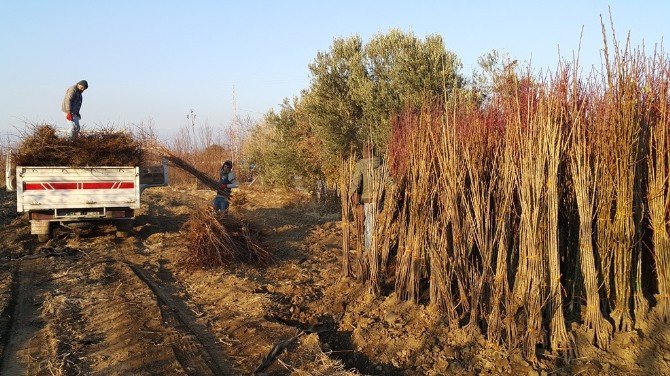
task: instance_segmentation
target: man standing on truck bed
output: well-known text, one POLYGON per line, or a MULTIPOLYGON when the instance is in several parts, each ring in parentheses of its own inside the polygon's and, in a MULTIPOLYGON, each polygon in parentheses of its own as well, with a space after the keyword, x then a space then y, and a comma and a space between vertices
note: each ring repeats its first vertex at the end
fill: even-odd
POLYGON ((232 161, 228 160, 223 163, 220 172, 219 189, 213 203, 214 209, 220 213, 226 213, 229 206, 229 202, 232 188, 236 188, 238 185, 235 175, 232 171, 232 161))
POLYGON ((62 105, 62 110, 67 120, 69 127, 70 127, 69 132, 68 140, 72 141, 78 136, 80 129, 79 121, 81 118, 80 111, 83 99, 82 94, 88 87, 88 84, 86 80, 82 80, 67 89, 62 105))

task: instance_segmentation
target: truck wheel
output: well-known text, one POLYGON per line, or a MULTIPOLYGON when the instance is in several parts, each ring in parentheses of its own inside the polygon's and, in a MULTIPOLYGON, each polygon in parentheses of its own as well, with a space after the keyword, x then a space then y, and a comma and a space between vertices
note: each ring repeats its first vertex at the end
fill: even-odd
POLYGON ((45 242, 50 239, 51 229, 51 223, 46 220, 31 220, 31 234, 37 235, 38 242, 45 242))

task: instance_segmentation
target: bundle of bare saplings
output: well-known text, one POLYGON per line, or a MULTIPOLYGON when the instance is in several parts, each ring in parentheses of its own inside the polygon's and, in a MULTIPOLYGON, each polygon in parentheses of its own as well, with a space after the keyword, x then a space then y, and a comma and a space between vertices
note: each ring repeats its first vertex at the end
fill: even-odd
POLYGON ((267 265, 271 260, 271 253, 260 243, 260 233, 248 224, 230 215, 220 216, 211 207, 195 209, 190 215, 189 219, 183 226, 188 245, 180 260, 181 264, 190 267, 204 268, 228 265, 235 263, 252 263, 260 265, 267 265))
POLYGON ((107 129, 80 134, 78 138, 71 142, 64 137, 59 137, 54 127, 50 125, 36 125, 31 128, 29 133, 25 135, 14 156, 15 164, 21 166, 67 166, 74 167, 97 166, 141 166, 144 157, 140 143, 130 133, 111 129, 107 129))
MULTIPOLYGON (((486 334, 490 341, 512 348, 522 348, 528 359, 537 359, 538 351, 552 351, 568 357, 578 348, 569 330, 578 327, 594 345, 607 350, 614 333, 643 328, 653 320, 670 321, 670 85, 670 59, 663 55, 645 56, 643 52, 617 49, 613 59, 605 48, 605 72, 583 77, 577 64, 561 64, 555 74, 542 78, 505 69, 496 79, 496 91, 483 104, 470 95, 455 93, 443 104, 427 103, 421 111, 407 111, 395 120, 387 156, 394 184, 372 183, 377 203, 371 245, 363 250, 360 226, 349 226, 349 200, 343 199, 345 274, 357 276, 376 294, 392 290, 404 300, 429 303, 439 308, 447 322, 486 334), (349 260, 349 244, 356 244, 355 259, 349 260)), ((342 164, 342 185, 345 192, 353 164, 345 160, 342 164)))

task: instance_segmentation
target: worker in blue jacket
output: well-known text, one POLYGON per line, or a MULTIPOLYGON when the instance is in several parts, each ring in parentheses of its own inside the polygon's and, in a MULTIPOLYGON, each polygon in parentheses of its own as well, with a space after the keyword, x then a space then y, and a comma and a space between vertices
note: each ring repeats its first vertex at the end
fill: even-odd
POLYGON ((227 212, 232 188, 238 187, 237 181, 235 175, 232 171, 232 161, 228 160, 223 163, 220 172, 219 189, 213 203, 215 211, 223 213, 227 212))

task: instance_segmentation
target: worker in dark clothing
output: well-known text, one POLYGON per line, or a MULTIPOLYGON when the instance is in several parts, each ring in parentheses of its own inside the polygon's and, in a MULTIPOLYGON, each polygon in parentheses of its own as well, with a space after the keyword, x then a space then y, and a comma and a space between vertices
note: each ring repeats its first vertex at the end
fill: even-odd
POLYGON ((232 171, 232 161, 226 160, 222 166, 220 172, 219 189, 213 203, 215 211, 222 213, 227 212, 232 188, 238 187, 237 181, 235 175, 232 171))
POLYGON ((80 129, 79 122, 81 118, 80 111, 83 99, 82 93, 88 88, 88 84, 86 80, 83 80, 68 88, 64 97, 62 104, 62 110, 65 116, 69 126, 69 130, 68 139, 71 141, 78 136, 80 129))
POLYGON ((388 179, 386 176, 386 169, 381 158, 374 155, 374 149, 372 143, 367 142, 364 146, 363 151, 363 157, 357 161, 352 177, 350 189, 351 195, 351 201, 356 205, 363 205, 365 214, 364 225, 364 241, 365 249, 368 250, 372 243, 374 225, 379 197, 376 197, 380 190, 388 179))

